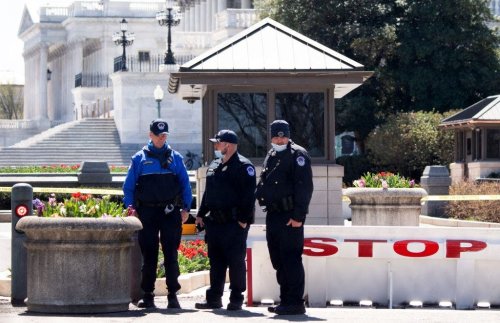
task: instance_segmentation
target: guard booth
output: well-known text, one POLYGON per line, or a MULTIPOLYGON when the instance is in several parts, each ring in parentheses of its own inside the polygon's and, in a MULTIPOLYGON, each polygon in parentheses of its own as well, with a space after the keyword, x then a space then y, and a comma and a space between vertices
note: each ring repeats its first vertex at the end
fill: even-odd
MULTIPOLYGON (((209 163, 213 158, 213 145, 209 140, 219 129, 230 129, 236 132, 240 141, 238 146, 239 152, 251 160, 255 166, 261 165, 270 146, 269 124, 276 119, 285 119, 290 123, 292 140, 308 150, 313 160, 314 192, 311 203, 308 224, 343 224, 341 197, 343 167, 335 164, 335 99, 341 98, 362 84, 373 72, 365 71, 363 65, 292 30, 270 18, 266 18, 181 66, 178 72, 171 73, 169 81, 169 92, 178 95, 188 102, 202 101, 202 143, 204 162, 209 163)), ((204 183, 206 167, 198 169, 198 182, 204 183)), ((264 216, 259 209, 256 215, 256 223, 263 223, 264 216)), ((204 185, 197 185, 197 195, 202 197, 204 185)))

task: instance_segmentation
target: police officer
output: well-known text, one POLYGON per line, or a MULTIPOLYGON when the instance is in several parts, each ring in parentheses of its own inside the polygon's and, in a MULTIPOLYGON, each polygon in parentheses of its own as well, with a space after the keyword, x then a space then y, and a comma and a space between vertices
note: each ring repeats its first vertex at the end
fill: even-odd
POLYGON ((312 173, 310 158, 306 150, 289 139, 290 135, 289 124, 283 120, 276 120, 270 125, 272 148, 266 156, 256 192, 257 199, 260 205, 266 213, 266 238, 273 267, 276 271, 277 281, 280 287, 280 305, 276 307, 268 307, 269 311, 279 315, 305 314, 305 309, 303 297, 304 293, 305 275, 302 260, 302 256, 304 244, 304 224, 313 190, 312 173))
POLYGON ((141 287, 144 292, 144 298, 137 303, 138 307, 147 308, 155 307, 154 300, 154 290, 160 241, 165 261, 166 283, 168 290, 168 308, 181 308, 175 293, 181 288, 178 281, 179 269, 177 258, 177 250, 181 241, 182 225, 188 218, 192 199, 192 193, 188 175, 181 155, 167 144, 168 126, 167 121, 157 118, 150 123, 149 143, 133 156, 128 171, 123 187, 124 195, 124 204, 129 207, 130 212, 137 214, 144 228, 139 231, 138 239, 143 258, 141 287))
POLYGON ((237 149, 238 137, 232 130, 221 130, 214 138, 210 139, 214 144, 216 158, 208 167, 206 177, 206 187, 197 216, 196 223, 206 228, 206 239, 210 264, 210 287, 206 292, 206 298, 205 302, 195 304, 196 309, 215 309, 223 307, 221 299, 225 283, 226 271, 229 267, 230 289, 231 291, 227 310, 241 310, 243 302, 243 293, 246 289, 246 268, 245 264, 246 242, 249 228, 254 219, 255 191, 256 184, 255 169, 250 161, 238 153, 237 149))

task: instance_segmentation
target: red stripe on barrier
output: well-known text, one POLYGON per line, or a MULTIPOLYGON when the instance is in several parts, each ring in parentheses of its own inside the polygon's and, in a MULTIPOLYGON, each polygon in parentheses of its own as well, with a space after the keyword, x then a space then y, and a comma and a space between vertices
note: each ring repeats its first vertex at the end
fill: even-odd
POLYGON ((252 262, 252 250, 251 248, 247 248, 247 306, 252 307, 253 305, 253 291, 252 262))

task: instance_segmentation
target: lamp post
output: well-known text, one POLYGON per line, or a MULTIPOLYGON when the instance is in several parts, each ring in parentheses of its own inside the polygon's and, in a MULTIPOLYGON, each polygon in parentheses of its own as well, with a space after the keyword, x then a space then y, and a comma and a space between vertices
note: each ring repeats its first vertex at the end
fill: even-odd
POLYGON ((172 1, 166 0, 166 10, 159 11, 156 15, 156 18, 160 26, 167 26, 168 33, 167 40, 167 50, 165 54, 164 60, 164 64, 167 65, 172 64, 176 64, 175 58, 173 53, 171 49, 171 27, 176 26, 180 23, 180 15, 176 12, 172 13, 173 8, 172 1))
POLYGON ((121 33, 119 32, 114 33, 112 38, 115 44, 115 45, 122 46, 123 48, 121 62, 121 71, 127 71, 126 62, 126 46, 128 46, 132 45, 135 39, 135 37, 134 33, 128 32, 127 34, 128 25, 127 27, 127 22, 125 18, 124 17, 120 23, 120 27, 121 33))
POLYGON ((164 93, 160 86, 161 85, 157 85, 154 91, 154 97, 157 103, 158 114, 158 118, 161 118, 160 111, 161 108, 160 103, 162 100, 164 96, 164 93))

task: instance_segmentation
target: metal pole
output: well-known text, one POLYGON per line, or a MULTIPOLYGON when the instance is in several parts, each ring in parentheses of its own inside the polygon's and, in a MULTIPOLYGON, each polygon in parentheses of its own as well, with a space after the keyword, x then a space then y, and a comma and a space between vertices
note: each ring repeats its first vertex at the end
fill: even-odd
POLYGON ((24 183, 14 184, 11 193, 11 223, 12 227, 11 250, 11 268, 12 272, 11 283, 11 301, 12 305, 24 305, 27 294, 27 252, 24 243, 26 239, 24 232, 16 231, 16 226, 19 220, 24 216, 32 215, 33 205, 33 190, 31 185, 24 183))
POLYGON ((165 55, 164 65, 171 64, 176 64, 174 56, 172 51, 171 50, 171 29, 173 22, 173 18, 171 13, 172 9, 173 8, 167 8, 168 11, 167 20, 168 33, 167 40, 167 52, 165 55))
POLYGON ((158 114, 158 118, 161 118, 160 111, 161 111, 161 107, 160 104, 161 100, 157 100, 157 106, 158 114))
POLYGON ((125 31, 122 31, 123 35, 122 36, 122 45, 123 49, 122 56, 122 71, 127 71, 126 64, 126 38, 125 31))

